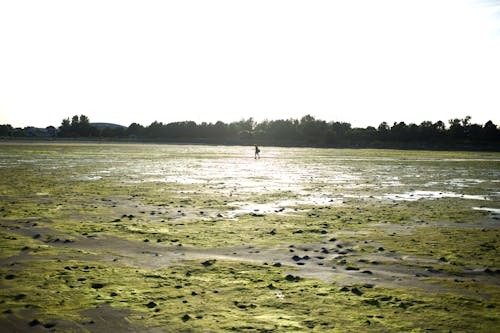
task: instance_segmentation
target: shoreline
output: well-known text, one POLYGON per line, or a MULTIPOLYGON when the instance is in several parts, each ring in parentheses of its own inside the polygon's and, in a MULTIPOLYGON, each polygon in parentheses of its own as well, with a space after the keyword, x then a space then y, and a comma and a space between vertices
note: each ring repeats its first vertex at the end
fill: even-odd
POLYGON ((0 143, 28 143, 32 144, 41 143, 68 144, 139 144, 176 145, 192 145, 199 146, 203 145, 210 146, 253 146, 256 144, 260 146, 271 147, 294 148, 309 148, 332 149, 382 149, 397 150, 420 151, 452 151, 457 152, 461 151, 468 152, 500 152, 500 145, 490 144, 483 145, 465 144, 452 144, 448 145, 444 144, 431 145, 427 144, 401 144, 374 142, 367 144, 324 144, 320 145, 316 144, 276 142, 267 142, 260 140, 255 142, 245 141, 238 142, 232 141, 220 141, 186 140, 172 141, 157 139, 140 139, 118 138, 114 139, 104 138, 40 138, 20 137, 16 138, 2 137, 0 143))

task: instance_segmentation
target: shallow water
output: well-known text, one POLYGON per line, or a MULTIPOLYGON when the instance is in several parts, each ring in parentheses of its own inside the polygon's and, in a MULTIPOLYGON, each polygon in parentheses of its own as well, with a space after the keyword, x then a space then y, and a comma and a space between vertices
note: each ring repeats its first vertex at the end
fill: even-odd
POLYGON ((131 183, 148 182, 170 184, 197 185, 202 192, 230 195, 235 202, 242 198, 241 210, 254 209, 246 207, 263 194, 275 193, 279 198, 274 202, 266 202, 270 211, 284 207, 302 204, 322 205, 340 201, 344 198, 371 197, 376 199, 405 200, 452 198, 471 200, 491 201, 493 207, 498 205, 498 180, 500 176, 500 161, 495 154, 479 158, 477 154, 454 156, 453 153, 392 151, 388 150, 354 150, 263 147, 260 159, 254 160, 252 147, 237 146, 159 145, 96 144, 92 145, 64 144, 19 145, 12 149, 3 149, 0 168, 17 167, 36 167, 42 172, 52 172, 56 177, 59 169, 76 181, 95 181, 108 178, 131 183))

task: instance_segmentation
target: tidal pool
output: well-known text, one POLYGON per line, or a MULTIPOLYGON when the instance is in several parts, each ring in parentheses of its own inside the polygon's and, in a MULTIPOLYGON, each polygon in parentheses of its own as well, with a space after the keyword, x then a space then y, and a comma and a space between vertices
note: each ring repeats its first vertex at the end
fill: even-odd
POLYGON ((500 244, 499 197, 500 153, 292 148, 262 147, 261 159, 254 159, 253 147, 227 146, 82 143, 0 143, 0 151, 0 326, 12 331, 28 331, 33 328, 61 331, 227 332, 231 331, 254 332, 367 331, 382 332, 421 331, 425 330, 491 332, 500 325, 500 268, 498 262, 500 244))

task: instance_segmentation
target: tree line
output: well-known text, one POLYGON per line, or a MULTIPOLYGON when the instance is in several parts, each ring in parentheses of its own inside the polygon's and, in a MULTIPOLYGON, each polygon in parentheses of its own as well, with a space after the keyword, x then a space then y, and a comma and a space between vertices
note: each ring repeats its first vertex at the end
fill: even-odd
MULTIPOLYGON (((329 122, 307 115, 299 119, 287 119, 256 121, 251 118, 229 123, 218 121, 214 123, 187 121, 166 123, 155 121, 146 127, 134 122, 128 127, 106 124, 93 125, 87 116, 83 115, 75 117, 63 119, 58 129, 51 126, 47 128, 46 136, 65 138, 87 138, 124 139, 132 141, 174 142, 228 144, 252 144, 298 146, 345 147, 404 147, 425 148, 454 147, 461 148, 486 147, 490 149, 500 150, 500 128, 490 120, 483 125, 471 123, 471 117, 451 119, 446 125, 443 121, 425 121, 418 125, 413 123, 397 122, 390 125, 386 122, 379 123, 378 127, 354 128, 348 122, 329 122)), ((0 136, 35 136, 31 126, 23 130, 14 129, 9 125, 0 125, 0 136)))

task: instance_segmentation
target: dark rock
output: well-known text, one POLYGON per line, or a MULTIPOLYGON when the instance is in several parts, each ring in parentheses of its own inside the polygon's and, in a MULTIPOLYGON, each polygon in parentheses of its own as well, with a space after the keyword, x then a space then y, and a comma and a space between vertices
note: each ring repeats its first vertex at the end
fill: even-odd
POLYGON ((240 302, 235 301, 234 304, 235 306, 241 309, 246 309, 247 307, 247 305, 239 303, 240 302))
POLYGON ((158 305, 156 303, 151 301, 151 303, 150 301, 147 305, 146 303, 146 307, 150 308, 154 308, 158 305))
POLYGON ((184 314, 186 315, 182 316, 182 318, 181 318, 183 322, 185 322, 191 319, 191 318, 188 314, 184 314))
POLYGON ((202 263, 203 266, 208 267, 214 264, 217 261, 214 259, 212 260, 207 260, 203 262, 202 263))
POLYGON ((92 283, 91 286, 93 289, 100 289, 104 287, 105 285, 101 283, 92 283))
POLYGON ((302 258, 296 255, 295 254, 292 258, 292 260, 296 261, 300 261, 302 258))
POLYGON ((8 280, 13 280, 16 276, 13 274, 9 274, 5 276, 5 279, 8 280))
POLYGON ((354 294, 358 296, 360 296, 364 293, 362 291, 357 288, 353 288, 352 287, 351 292, 354 294))
POLYGON ((274 228, 269 234, 271 235, 275 235, 277 232, 274 228))
POLYGON ((283 265, 279 262, 277 262, 272 265, 275 267, 280 267, 283 265))
POLYGON ((378 250, 379 251, 383 252, 384 251, 386 250, 382 247, 379 247, 378 250))
POLYGON ((365 270, 360 273, 371 275, 373 274, 373 272, 369 270, 365 270))
POLYGON ((43 325, 44 327, 48 329, 52 328, 56 326, 56 323, 47 323, 43 325))
POLYGON ((304 233, 304 231, 300 229, 292 232, 294 233, 292 234, 300 234, 304 233))
POLYGON ((374 299, 370 299, 368 300, 367 300, 362 301, 366 304, 374 306, 380 306, 380 304, 378 300, 374 299))
POLYGON ((28 325, 31 327, 33 327, 41 324, 41 322, 37 319, 33 319, 35 320, 30 321, 28 325))
POLYGON ((41 234, 35 234, 33 237, 33 239, 39 239, 41 236, 41 234))
POLYGON ((343 292, 348 292, 351 290, 347 287, 345 286, 341 288, 340 291, 343 292))
POLYGON ((22 294, 22 293, 17 295, 13 298, 16 300, 21 300, 25 298, 26 298, 27 295, 26 294, 22 294))
POLYGON ((288 274, 287 276, 286 274, 285 280, 291 282, 296 282, 300 281, 300 277, 296 276, 295 276, 288 274))

